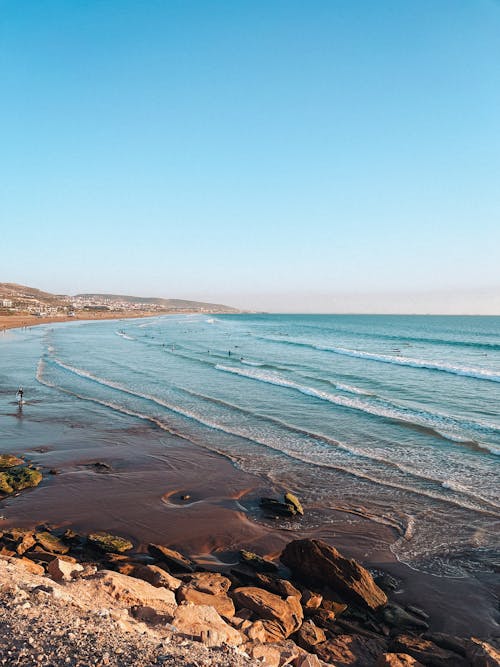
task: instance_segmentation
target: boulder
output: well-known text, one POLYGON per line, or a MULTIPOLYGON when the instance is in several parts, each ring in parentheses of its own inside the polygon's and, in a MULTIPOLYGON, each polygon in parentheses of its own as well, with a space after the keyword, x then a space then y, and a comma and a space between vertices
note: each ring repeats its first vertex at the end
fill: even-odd
POLYGON ((132 549, 134 545, 130 541, 122 537, 103 532, 96 532, 88 535, 87 538, 88 542, 94 547, 103 552, 121 554, 132 549))
POLYGON ((83 567, 77 563, 70 563, 55 557, 47 566, 47 574, 56 581, 70 581, 76 573, 83 571, 83 567))
POLYGON ((414 658, 407 654, 401 653, 385 653, 380 656, 375 664, 375 667, 423 667, 422 663, 419 662, 414 658))
POLYGON ((233 593, 233 597, 238 607, 242 607, 251 610, 262 619, 274 621, 280 625, 283 630, 284 636, 287 637, 299 628, 303 619, 303 612, 298 598, 293 596, 289 597, 285 600, 274 594, 257 587, 244 587, 236 589, 233 593))
POLYGON ((472 667, 500 667, 500 651, 488 643, 474 637, 471 637, 466 646, 466 655, 472 667))
POLYGON ((303 589, 301 596, 301 603, 305 613, 307 614, 313 612, 321 606, 323 600, 323 596, 321 594, 313 592, 308 589, 303 589))
POLYGON ((325 629, 329 630, 333 629, 336 618, 335 612, 320 608, 313 613, 312 618, 316 625, 325 629))
POLYGON ((94 575, 94 579, 105 593, 124 606, 128 608, 135 606, 151 607, 157 612, 164 614, 171 617, 173 614, 177 605, 174 593, 168 589, 155 587, 144 581, 108 570, 101 570, 94 575))
POLYGON ((274 577, 260 573, 256 573, 255 579, 255 583, 266 590, 282 597, 287 597, 292 596, 301 598, 302 594, 290 581, 274 577))
POLYGON ((373 667, 379 655, 385 651, 387 647, 385 641, 381 639, 368 638, 360 635, 351 635, 343 634, 320 644, 315 647, 316 654, 325 662, 334 664, 337 667, 373 667))
POLYGON ((399 582, 389 574, 385 573, 374 577, 375 584, 385 592, 388 593, 395 591, 399 588, 399 582))
POLYGON ((176 571, 185 572, 194 572, 196 568, 195 563, 180 553, 163 545, 153 544, 148 544, 148 552, 155 558, 165 563, 176 571))
POLYGON ((398 605, 390 603, 386 605, 381 612, 382 617, 385 623, 390 626, 399 629, 412 629, 422 631, 428 630, 429 626, 424 620, 410 613, 398 605))
POLYGON ((321 667, 323 663, 319 659, 316 655, 309 654, 299 659, 298 667, 321 667))
POLYGON ((387 596, 375 583, 370 573, 353 559, 346 559, 334 548, 323 541, 314 539, 305 539, 289 542, 281 556, 282 562, 286 565, 298 576, 303 579, 328 585, 336 591, 360 604, 365 605, 371 609, 377 609, 387 603, 387 596))
POLYGON ((272 498, 262 497, 260 501, 260 506, 274 515, 279 515, 291 517, 296 516, 297 512, 294 506, 288 503, 284 503, 272 498))
POLYGON ((231 581, 226 577, 218 573, 210 572, 197 572, 190 575, 186 575, 183 579, 185 583, 184 585, 204 593, 215 595, 225 595, 231 586, 231 581))
POLYGON ((408 654, 425 665, 430 665, 433 667, 466 667, 467 661, 460 655, 452 651, 440 647, 436 644, 429 640, 411 635, 399 635, 393 639, 390 645, 390 650, 397 653, 404 653, 408 654))
POLYGON ((433 642, 442 648, 453 651, 465 657, 466 653, 467 641, 464 639, 440 632, 434 632, 432 633, 425 633, 423 637, 433 642))
POLYGON ((257 644, 250 647, 249 653, 252 658, 261 662, 266 667, 280 667, 281 654, 278 648, 267 644, 257 644))
POLYGON ((247 565, 258 572, 273 572, 277 571, 278 567, 275 563, 264 558, 254 553, 245 550, 241 550, 240 553, 241 560, 247 565))
POLYGON ((172 623, 179 632, 186 636, 201 640, 203 633, 211 632, 216 634, 218 645, 227 644, 238 646, 243 642, 243 637, 237 630, 233 628, 222 619, 213 607, 183 603, 176 608, 173 618, 172 623))
POLYGON ((271 620, 257 620, 247 629, 245 631, 248 637, 252 642, 261 643, 274 643, 279 642, 285 639, 285 633, 282 627, 278 622, 271 620))
POLYGON ((0 454, 0 469, 3 470, 22 465, 24 464, 24 460, 12 454, 0 454))
POLYGON ((304 511, 302 506, 299 500, 295 495, 290 492, 286 492, 284 496, 285 503, 292 506, 297 514, 304 515, 304 511))
POLYGON ((25 466, 18 467, 12 467, 0 472, 0 494, 7 495, 21 491, 28 488, 35 488, 42 480, 42 473, 38 470, 25 466))
POLYGON ((125 564, 125 566, 129 565, 131 568, 129 575, 145 581, 156 587, 162 587, 174 592, 182 585, 182 581, 174 577, 160 567, 153 565, 145 565, 125 564))
POLYGON ((69 556, 66 554, 58 554, 51 552, 46 551, 40 547, 36 547, 36 548, 30 551, 25 552, 24 556, 31 560, 47 563, 51 561, 56 557, 67 562, 72 563, 76 563, 77 561, 75 557, 69 556))
POLYGON ((54 554, 68 554, 70 547, 57 537, 46 531, 45 531, 35 533, 35 539, 38 544, 47 552, 54 554))
POLYGON ((326 640, 326 635, 323 629, 315 625, 312 620, 306 620, 295 635, 296 642, 298 645, 307 651, 312 652, 316 645, 326 640))
POLYGON ((235 607, 233 601, 226 594, 218 595, 214 595, 197 590, 184 585, 177 590, 176 596, 178 603, 185 602, 189 602, 196 605, 212 606, 221 616, 228 619, 235 615, 235 607))

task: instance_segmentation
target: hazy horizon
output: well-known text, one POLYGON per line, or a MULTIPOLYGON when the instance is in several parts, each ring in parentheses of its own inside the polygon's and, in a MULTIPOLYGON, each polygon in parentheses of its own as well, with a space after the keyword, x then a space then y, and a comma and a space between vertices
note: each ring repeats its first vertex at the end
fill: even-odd
POLYGON ((245 309, 290 312, 424 312, 500 314, 500 76, 500 5, 490 0, 467 3, 423 1, 417 4, 328 1, 269 3, 133 0, 75 3, 58 0, 16 2, 6 0, 0 14, 0 73, 4 103, 0 108, 3 159, 0 163, 1 278, 58 293, 105 292, 220 302, 245 309))

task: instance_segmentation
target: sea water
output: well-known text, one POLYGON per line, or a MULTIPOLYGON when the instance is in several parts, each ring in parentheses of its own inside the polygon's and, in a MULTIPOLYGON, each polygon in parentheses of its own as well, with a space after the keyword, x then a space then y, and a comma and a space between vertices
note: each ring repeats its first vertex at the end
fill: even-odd
POLYGON ((398 559, 417 569, 447 576, 464 576, 468 572, 497 567, 500 503, 498 467, 500 459, 500 317, 306 315, 212 315, 196 314, 129 320, 48 325, 2 335, 0 343, 3 412, 18 384, 26 386, 27 409, 37 410, 41 419, 77 420, 80 411, 91 406, 95 422, 137 421, 178 435, 230 458, 241 469, 261 476, 277 487, 294 489, 309 506, 323 509, 321 513, 308 512, 303 523, 321 531, 321 522, 328 521, 328 510, 340 509, 394 527, 396 536, 391 548, 398 559))

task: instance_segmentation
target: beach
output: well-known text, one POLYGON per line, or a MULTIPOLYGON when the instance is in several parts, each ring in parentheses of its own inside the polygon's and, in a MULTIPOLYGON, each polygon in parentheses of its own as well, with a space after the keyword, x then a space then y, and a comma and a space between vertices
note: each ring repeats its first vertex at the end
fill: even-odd
MULTIPOLYGON (((101 530, 130 539, 137 553, 146 555, 148 543, 163 543, 191 558, 201 567, 225 573, 239 566, 239 551, 244 549, 275 560, 293 538, 321 539, 376 573, 390 574, 399 584, 393 598, 400 605, 414 605, 427 613, 430 631, 487 638, 497 633, 498 575, 489 565, 487 549, 478 555, 462 550, 460 577, 430 570, 428 553, 417 555, 407 564, 397 547, 402 539, 411 544, 411 536, 403 537, 401 526, 390 516, 388 504, 377 517, 374 510, 390 497, 377 490, 371 507, 362 495, 366 481, 356 481, 357 502, 349 502, 352 474, 333 477, 328 470, 319 476, 317 470, 263 446, 264 435, 255 424, 247 431, 242 399, 234 394, 230 404, 240 403, 238 421, 223 419, 230 400, 213 396, 211 411, 201 416, 192 403, 194 367, 211 370, 213 363, 248 372, 241 360, 257 362, 256 357, 243 356, 237 335, 220 326, 223 343, 217 343, 211 330, 218 325, 212 316, 151 317, 136 321, 64 324, 10 332, 0 351, 3 375, 0 426, 3 452, 17 454, 43 473, 43 481, 35 488, 1 500, 2 531, 17 527, 31 529, 41 526, 60 533, 69 528, 82 535, 101 530), (261 510, 261 497, 281 498, 290 489, 304 502, 305 517, 276 518, 261 510), (213 344, 209 351, 191 341, 201 328, 208 331, 213 344), (14 399, 17 378, 25 386, 26 405, 19 409, 14 399), (186 359, 188 348, 203 356, 203 364, 186 359), (123 367, 143 374, 124 383, 123 367), (140 338, 140 362, 129 357, 140 338), (183 406, 174 402, 174 395, 186 398, 183 406), (222 344, 240 361, 230 359, 222 344)), ((494 516, 472 512, 470 525, 495 525, 494 516)), ((473 511, 453 503, 446 512, 453 537, 452 517, 473 511)), ((417 501, 414 490, 400 511, 410 512, 417 501)), ((223 371, 218 373, 223 383, 233 375, 223 371)), ((287 447, 293 444, 292 432, 287 426, 287 447)), ((317 420, 313 402, 308 404, 310 413, 317 420)), ((437 506, 444 507, 446 488, 437 506)), ((282 409, 280 420, 290 424, 282 409)), ((262 365, 247 370, 262 372, 262 365)), ((269 400, 259 393, 258 401, 269 400)))

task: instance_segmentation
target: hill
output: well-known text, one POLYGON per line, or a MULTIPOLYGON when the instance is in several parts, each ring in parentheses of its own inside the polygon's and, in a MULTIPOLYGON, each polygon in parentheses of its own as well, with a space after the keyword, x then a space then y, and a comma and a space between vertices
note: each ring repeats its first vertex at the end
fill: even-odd
POLYGON ((87 294, 79 294, 75 297, 81 299, 86 299, 98 301, 105 301, 127 303, 134 305, 142 304, 162 307, 168 310, 186 309, 201 310, 211 309, 221 312, 239 312, 238 309, 221 304, 210 303, 179 299, 171 299, 155 297, 148 297, 125 295, 102 293, 91 293, 87 294))

